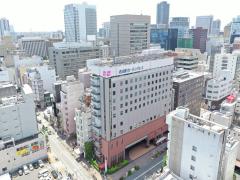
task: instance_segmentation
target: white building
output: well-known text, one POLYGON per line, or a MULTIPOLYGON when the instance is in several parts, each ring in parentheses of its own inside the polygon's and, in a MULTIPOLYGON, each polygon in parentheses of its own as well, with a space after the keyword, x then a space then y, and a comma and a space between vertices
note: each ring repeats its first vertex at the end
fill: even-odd
POLYGON ((75 112, 75 108, 79 108, 80 106, 79 99, 83 93, 84 92, 84 88, 83 84, 82 84, 72 76, 67 76, 67 83, 62 85, 61 94, 61 104, 62 120, 63 118, 62 124, 63 130, 66 135, 69 136, 75 133, 76 131, 76 125, 74 120, 75 112))
POLYGON ((227 137, 228 133, 227 127, 221 125, 201 118, 190 114, 188 108, 178 108, 177 110, 170 113, 167 117, 167 123, 169 127, 169 131, 168 138, 169 136, 168 149, 168 165, 171 171, 175 174, 183 179, 217 180, 218 179, 228 180, 232 179, 234 171, 234 166, 236 159, 237 153, 237 149, 239 146, 239 142, 227 137))
POLYGON ((79 147, 80 153, 83 153, 84 151, 84 143, 88 141, 90 141, 91 135, 91 117, 92 119, 91 113, 91 109, 90 105, 91 99, 91 91, 90 89, 86 89, 85 93, 80 99, 80 108, 76 109, 75 110, 75 114, 76 130, 77 140, 77 144, 79 147))
POLYGON ((34 100, 37 106, 39 106, 41 108, 45 107, 44 106, 44 97, 43 80, 42 81, 41 76, 39 72, 37 70, 34 75, 31 77, 29 77, 28 82, 32 88, 34 95, 34 100))
POLYGON ((36 72, 40 72, 39 73, 41 77, 42 82, 43 80, 43 88, 44 90, 49 92, 51 93, 55 92, 53 90, 53 86, 56 81, 56 76, 55 69, 51 67, 50 67, 47 65, 43 65, 41 66, 37 66, 30 68, 28 68, 26 74, 28 78, 32 78, 36 72))
POLYGON ((87 40, 87 36, 90 35, 95 35, 96 37, 97 31, 97 25, 96 10, 96 6, 94 5, 88 5, 87 3, 84 3, 80 4, 69 4, 65 6, 64 11, 64 15, 65 33, 66 41, 69 42, 79 42, 82 40, 87 40))
MULTIPOLYGON (((3 138, 7 138, 9 137, 14 138, 15 141, 21 139, 25 138, 38 133, 37 126, 34 99, 32 90, 29 85, 25 85, 22 89, 22 93, 18 93, 14 92, 0 97, 0 137, 3 138)), ((4 87, 7 85, 0 85, 0 88, 1 94, 5 93, 1 91, 9 91, 9 88, 14 87, 11 84, 8 89, 4 87)))
POLYGON ((230 74, 229 78, 232 80, 234 79, 235 75, 237 60, 237 56, 232 54, 228 54, 222 53, 220 54, 216 54, 213 66, 213 77, 216 78, 220 76, 221 76, 223 70, 227 70, 231 73, 230 74))
POLYGON ((205 97, 208 101, 208 105, 211 106, 212 106, 212 102, 218 102, 225 98, 226 96, 230 95, 231 92, 233 88, 233 80, 229 77, 231 76, 229 71, 222 71, 222 74, 220 75, 216 78, 211 79, 207 81, 206 88, 206 95, 205 97))

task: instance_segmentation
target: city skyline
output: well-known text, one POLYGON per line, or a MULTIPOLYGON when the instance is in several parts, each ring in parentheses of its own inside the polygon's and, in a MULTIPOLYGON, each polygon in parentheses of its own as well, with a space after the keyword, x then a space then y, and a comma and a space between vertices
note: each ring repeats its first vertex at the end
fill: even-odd
MULTIPOLYGON (((1 17, 5 17, 9 20, 11 25, 13 25, 16 32, 39 31, 51 31, 64 30, 64 5, 74 3, 81 3, 85 1, 73 0, 60 0, 56 3, 57 2, 49 1, 45 0, 39 1, 24 0, 20 1, 9 0, 4 2, 0 7, 1 17)), ((181 16, 185 16, 190 17, 190 26, 195 26, 196 16, 207 15, 213 15, 215 19, 221 19, 222 23, 221 29, 235 17, 239 14, 238 9, 232 5, 237 3, 237 0, 224 1, 219 1, 215 0, 209 1, 205 0, 196 2, 188 0, 177 1, 173 0, 166 1, 170 4, 170 17, 181 16), (223 14, 224 10, 228 10, 228 13, 224 13, 223 14), (190 8, 186 8, 183 6, 192 7, 190 8)), ((92 5, 96 5, 97 11, 97 24, 99 29, 104 21, 109 21, 111 15, 128 14, 142 14, 151 16, 151 22, 153 25, 156 21, 156 10, 157 4, 162 1, 154 0, 150 2, 146 0, 134 0, 130 1, 122 0, 121 4, 114 1, 104 0, 99 1, 95 0, 86 0, 85 2, 92 5)))

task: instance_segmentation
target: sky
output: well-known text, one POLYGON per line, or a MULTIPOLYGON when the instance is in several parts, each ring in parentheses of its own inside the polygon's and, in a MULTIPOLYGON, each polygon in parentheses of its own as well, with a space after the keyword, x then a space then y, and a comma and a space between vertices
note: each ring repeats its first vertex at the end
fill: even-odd
MULTIPOLYGON (((15 32, 42 31, 51 31, 64 30, 64 14, 63 16, 64 5, 72 3, 82 3, 82 0, 0 0, 0 17, 6 17, 14 27, 15 32)), ((240 4, 239 0, 167 0, 170 5, 170 17, 179 16, 185 16, 190 17, 190 22, 191 26, 195 25, 196 16, 201 15, 214 15, 214 19, 221 19, 222 23, 221 29, 235 17, 240 14, 240 4)), ((111 15, 128 14, 142 14, 151 16, 151 21, 154 25, 156 21, 156 5, 162 0, 84 0, 89 4, 94 4, 97 8, 97 16, 98 28, 101 27, 102 22, 109 21, 111 15)))

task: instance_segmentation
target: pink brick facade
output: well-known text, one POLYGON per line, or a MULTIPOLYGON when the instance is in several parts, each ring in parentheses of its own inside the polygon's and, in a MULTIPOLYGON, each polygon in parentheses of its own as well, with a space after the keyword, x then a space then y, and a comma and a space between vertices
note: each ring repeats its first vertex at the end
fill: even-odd
POLYGON ((105 139, 102 139, 102 152, 103 156, 107 159, 107 162, 109 167, 114 164, 124 159, 125 157, 125 148, 130 144, 146 136, 147 136, 147 140, 151 140, 155 138, 159 135, 165 133, 168 129, 166 122, 165 124, 166 116, 159 118, 150 122, 146 124, 141 127, 135 129, 130 132, 116 138, 110 141, 106 141, 105 139))

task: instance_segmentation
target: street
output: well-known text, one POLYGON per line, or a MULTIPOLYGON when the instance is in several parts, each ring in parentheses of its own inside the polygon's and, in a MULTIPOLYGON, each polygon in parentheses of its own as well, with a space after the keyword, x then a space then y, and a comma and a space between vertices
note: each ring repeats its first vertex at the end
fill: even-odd
POLYGON ((52 133, 53 134, 48 136, 50 148, 51 148, 51 152, 63 163, 67 170, 69 172, 74 175, 74 177, 78 180, 84 180, 88 179, 89 180, 93 179, 89 171, 86 170, 80 163, 76 162, 75 158, 72 155, 66 147, 64 146, 62 141, 58 136, 55 131, 43 117, 42 113, 39 113, 41 114, 37 117, 41 120, 42 124, 43 125, 49 129, 52 133))

